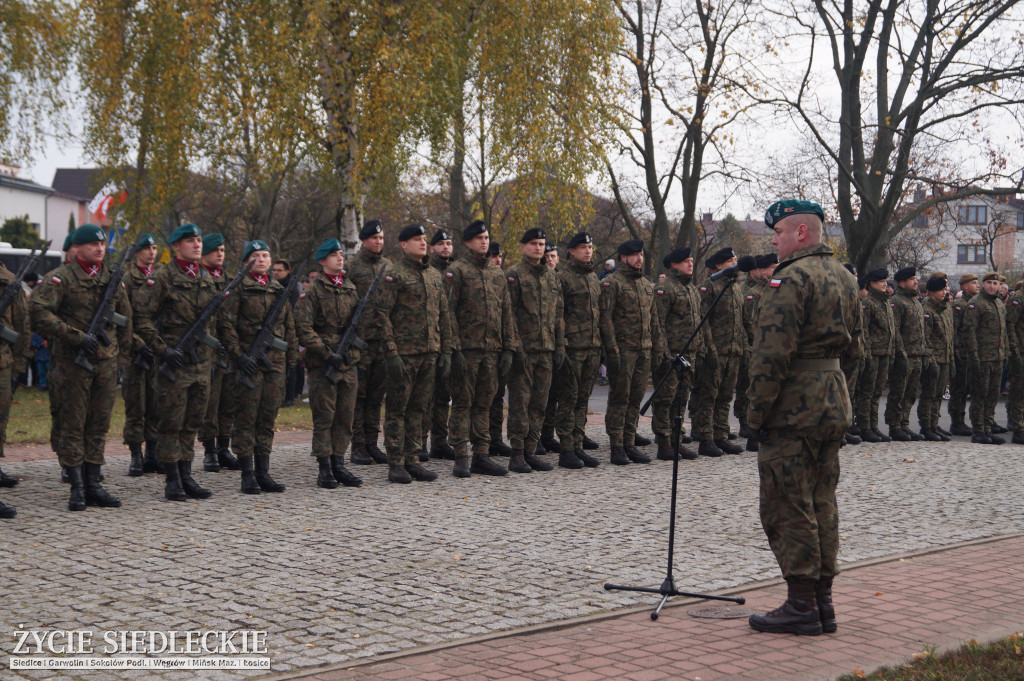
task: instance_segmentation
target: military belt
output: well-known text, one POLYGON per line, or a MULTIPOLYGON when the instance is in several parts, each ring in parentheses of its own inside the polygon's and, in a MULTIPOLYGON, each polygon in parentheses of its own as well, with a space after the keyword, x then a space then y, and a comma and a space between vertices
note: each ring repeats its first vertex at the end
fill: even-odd
POLYGON ((816 371, 820 372, 829 371, 837 371, 841 369, 839 358, 820 358, 816 359, 796 358, 790 364, 789 370, 794 371, 816 371))

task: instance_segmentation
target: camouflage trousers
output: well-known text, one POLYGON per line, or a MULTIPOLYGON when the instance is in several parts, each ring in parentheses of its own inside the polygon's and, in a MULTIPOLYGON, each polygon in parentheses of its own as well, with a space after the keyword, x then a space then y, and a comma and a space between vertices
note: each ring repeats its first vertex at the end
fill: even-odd
POLYGON ((846 382, 851 404, 856 405, 857 386, 862 367, 862 360, 859 358, 852 358, 845 355, 841 357, 841 364, 846 382))
POLYGON ((7 427, 12 400, 12 393, 8 390, 3 388, 3 386, 12 386, 13 368, 12 364, 8 363, 6 367, 0 368, 0 458, 4 458, 4 445, 6 441, 7 427))
POLYGON ((422 416, 433 392, 433 388, 436 377, 436 367, 437 353, 424 353, 413 355, 401 355, 406 380, 400 385, 389 384, 385 400, 384 442, 389 464, 394 465, 414 464, 418 462, 418 454, 422 447, 422 416))
POLYGON ((727 439, 730 431, 729 422, 729 408, 734 396, 740 360, 740 356, 726 356, 718 355, 713 370, 709 372, 710 361, 706 362, 701 373, 696 378, 698 397, 697 410, 694 415, 693 426, 694 437, 700 440, 727 439))
POLYGON ((448 424, 450 413, 450 402, 449 381, 444 380, 435 374, 433 393, 423 414, 422 441, 425 445, 429 432, 433 446, 438 447, 448 445, 448 424))
POLYGON ((943 395, 948 382, 950 365, 936 362, 929 362, 926 370, 922 368, 921 381, 921 393, 918 408, 918 420, 921 428, 934 428, 938 426, 943 395))
POLYGON ((244 387, 237 383, 236 375, 233 371, 227 372, 215 366, 212 371, 208 401, 203 423, 198 433, 199 440, 204 441, 221 437, 225 438, 230 437, 233 429, 238 391, 236 386, 244 391, 244 387))
POLYGON ((528 454, 532 454, 539 440, 552 379, 553 367, 553 352, 532 352, 526 354, 524 365, 521 371, 513 371, 510 378, 509 393, 508 431, 510 447, 514 450, 523 450, 528 454))
POLYGON ((971 395, 970 408, 971 427, 974 433, 981 433, 990 431, 995 423, 994 413, 999 398, 1002 369, 1002 361, 983 361, 978 363, 981 369, 970 377, 971 385, 970 391, 971 395))
POLYGON ((914 404, 917 400, 921 384, 922 357, 918 356, 911 356, 906 358, 896 357, 889 373, 889 393, 885 413, 885 423, 891 428, 908 429, 910 412, 914 404))
POLYGON ((285 365, 281 364, 270 370, 260 370, 249 377, 255 387, 249 388, 235 381, 234 376, 226 377, 223 389, 233 391, 237 397, 234 426, 231 437, 232 449, 237 456, 269 455, 272 450, 277 412, 284 400, 286 385, 285 365))
POLYGON ((323 367, 309 367, 308 378, 309 395, 313 423, 312 456, 318 458, 333 456, 343 457, 352 440, 352 424, 358 390, 358 369, 355 364, 336 372, 337 384, 333 383, 325 377, 323 367))
POLYGON ((601 354, 598 348, 592 349, 567 349, 567 360, 557 374, 554 386, 557 390, 557 407, 556 426, 558 437, 561 443, 571 443, 574 449, 582 449, 586 427, 589 402, 601 364, 601 354))
POLYGON ((1009 385, 1006 406, 1008 418, 1008 426, 1015 434, 1024 431, 1024 357, 1019 357, 1008 358, 1007 365, 1009 385))
POLYGON ((380 431, 381 414, 386 388, 386 373, 378 342, 371 342, 366 343, 366 349, 360 353, 359 368, 359 384, 352 429, 352 442, 357 444, 368 443, 372 444, 377 442, 380 431))
POLYGON ((157 418, 157 457, 163 463, 182 461, 191 462, 194 457, 194 447, 196 436, 204 418, 208 399, 210 379, 210 361, 204 361, 196 364, 187 364, 179 369, 174 369, 178 380, 172 381, 158 371, 155 375, 154 396, 157 418))
POLYGON ((452 394, 453 400, 449 427, 452 446, 458 456, 466 455, 467 444, 472 444, 472 453, 487 454, 490 444, 489 411, 498 387, 498 352, 469 350, 463 352, 466 362, 466 373, 459 382, 452 378, 452 394))
POLYGON ((559 371, 554 370, 548 394, 541 431, 541 436, 553 436, 557 427, 558 386, 557 386, 559 371))
POLYGON ((639 417, 639 409, 646 389, 651 367, 651 350, 620 350, 618 370, 608 367, 609 388, 605 418, 605 429, 612 447, 633 446, 639 417))
POLYGON ((55 362, 51 359, 51 367, 48 376, 48 385, 47 390, 49 398, 49 408, 51 419, 51 426, 49 439, 51 446, 51 450, 55 453, 59 452, 60 434, 60 416, 63 410, 63 403, 61 390, 61 386, 52 380, 53 371, 55 367, 55 362))
POLYGON ((90 358, 95 371, 89 372, 74 364, 73 358, 58 355, 53 358, 49 375, 49 386, 57 386, 61 396, 57 445, 58 458, 62 467, 80 466, 85 462, 95 464, 104 464, 104 449, 117 389, 117 358, 100 359, 90 358))
POLYGON ((749 386, 749 368, 750 352, 744 352, 739 362, 738 366, 735 393, 735 399, 733 405, 733 414, 741 423, 745 423, 748 403, 748 399, 746 393, 749 386))
POLYGON ((886 355, 879 356, 874 355, 863 358, 856 395, 856 424, 862 429, 877 429, 879 421, 879 408, 881 396, 887 381, 890 357, 886 355))
POLYGON ((970 379, 967 369, 967 363, 958 357, 954 360, 955 374, 952 378, 950 388, 951 396, 947 406, 947 411, 953 424, 962 424, 966 422, 966 412, 968 399, 970 395, 970 379))
MULTIPOLYGON (((666 370, 670 370, 668 375, 652 402, 652 427, 657 444, 663 444, 667 445, 671 443, 673 413, 672 408, 675 399, 678 394, 681 407, 686 405, 693 385, 694 375, 692 368, 684 370, 681 377, 675 371, 670 369, 670 365, 663 365, 654 370, 652 374, 654 385, 658 384, 666 370)), ((690 357, 691 365, 696 360, 690 357)), ((745 412, 741 418, 746 419, 745 412)), ((681 433, 685 432, 684 428, 681 433)))
POLYGON ((499 375, 495 393, 489 406, 488 419, 488 427, 491 441, 497 441, 502 439, 502 432, 505 419, 505 403, 504 399, 508 383, 507 378, 499 375))
POLYGON ((809 583, 822 578, 834 578, 838 573, 837 556, 839 543, 836 489, 840 474, 839 453, 841 440, 783 435, 777 431, 769 442, 764 442, 759 445, 758 466, 760 485, 760 516, 763 529, 786 581, 809 583))
POLYGON ((154 368, 147 370, 128 362, 123 369, 121 390, 125 408, 125 422, 123 430, 123 440, 126 445, 134 445, 156 440, 156 412, 153 402, 154 368))

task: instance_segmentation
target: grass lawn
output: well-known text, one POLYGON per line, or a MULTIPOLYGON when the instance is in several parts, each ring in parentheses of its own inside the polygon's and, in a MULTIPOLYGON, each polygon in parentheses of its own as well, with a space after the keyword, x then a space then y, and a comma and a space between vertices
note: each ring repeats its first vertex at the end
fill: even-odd
MULTIPOLYGON (((21 386, 13 398, 7 432, 7 444, 22 444, 44 442, 49 440, 50 427, 49 394, 35 389, 21 386)), ((308 403, 296 402, 293 406, 279 411, 276 423, 277 431, 302 430, 312 430, 311 410, 308 403)), ((112 442, 120 442, 124 421, 124 403, 119 395, 116 400, 111 418, 108 440, 112 442)))
POLYGON ((913 660, 902 666, 893 668, 883 668, 869 675, 859 672, 842 676, 836 681, 1024 681, 1024 633, 1017 633, 1002 641, 989 645, 982 645, 972 640, 957 651, 937 656, 931 651, 918 653, 913 660))

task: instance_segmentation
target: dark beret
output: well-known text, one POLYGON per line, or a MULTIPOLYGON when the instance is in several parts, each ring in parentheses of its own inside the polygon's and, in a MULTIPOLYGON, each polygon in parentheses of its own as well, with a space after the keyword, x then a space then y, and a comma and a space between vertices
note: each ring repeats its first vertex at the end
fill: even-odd
POLYGON ((526 231, 520 239, 520 244, 526 244, 533 240, 542 239, 546 239, 546 236, 542 228, 533 228, 526 231))
POLYGON ((868 281, 865 275, 860 275, 857 279, 859 289, 864 289, 867 287, 868 281))
POLYGON ((463 241, 468 241, 475 237, 488 231, 485 223, 481 220, 476 220, 468 225, 463 232, 463 241))
POLYGON ((501 244, 495 241, 491 241, 488 246, 487 255, 488 257, 492 257, 502 255, 502 251, 501 244))
POLYGON ((446 241, 451 241, 452 237, 450 233, 443 229, 439 229, 433 236, 430 241, 430 246, 436 245, 438 242, 448 240, 446 241))
POLYGON ((203 245, 202 250, 202 254, 205 255, 215 250, 219 247, 224 244, 224 238, 222 234, 218 233, 211 233, 203 236, 202 241, 203 245))
POLYGON ((903 281, 915 276, 917 272, 915 267, 904 267, 896 272, 893 277, 894 280, 898 282, 903 281))
POLYGON ((884 268, 879 268, 870 271, 865 274, 864 277, 867 282, 880 281, 885 281, 888 277, 888 271, 884 268))
POLYGON ((691 257, 691 249, 689 246, 677 249, 671 252, 664 257, 662 262, 665 267, 668 268, 673 264, 680 263, 691 257))
POLYGON ((140 249, 148 247, 157 245, 155 237, 152 233, 147 233, 140 236, 136 243, 137 247, 140 249))
POLYGON ((79 245, 101 241, 106 241, 106 234, 101 228, 93 224, 85 224, 72 232, 72 243, 79 245))
POLYGON ((371 220, 366 222, 359 233, 359 239, 364 240, 372 237, 383 232, 381 224, 378 220, 371 220))
POLYGON ((569 241, 567 247, 571 249, 583 244, 592 244, 592 238, 590 234, 586 232, 580 232, 573 236, 569 241))
POLYGON ((940 291, 944 290, 948 283, 947 279, 944 277, 935 277, 933 276, 926 281, 926 289, 931 292, 940 291))
POLYGON ((756 256, 757 268, 766 268, 779 262, 777 254, 773 252, 756 256))
POLYGON ((707 259, 706 263, 708 267, 715 267, 735 257, 735 253, 731 247, 727 247, 721 249, 713 254, 707 259))
MULTIPOLYGON (((993 271, 989 271, 981 278, 982 282, 993 280, 999 280, 1000 276, 997 272, 993 271)), ((82 242, 78 242, 76 239, 76 243, 84 243, 82 242)))
POLYGON ((813 202, 800 200, 789 199, 778 201, 771 205, 765 214, 764 220, 767 227, 772 227, 780 220, 791 215, 804 214, 810 214, 817 215, 824 223, 824 214, 820 205, 813 202))
POLYGON ((337 251, 343 251, 342 245, 340 243, 337 239, 329 239, 322 243, 315 252, 314 259, 318 261, 337 251))
POLYGON ((264 240, 253 240, 246 243, 243 249, 242 258, 243 262, 248 260, 249 257, 254 253, 258 251, 270 251, 269 247, 264 240))
POLYGON ((74 230, 72 230, 65 239, 63 243, 62 251, 68 251, 71 246, 73 242, 74 230))
POLYGON ((557 250, 557 246, 551 242, 547 242, 545 245, 545 253, 549 253, 553 251, 557 250))
POLYGON ((194 237, 201 237, 203 232, 193 223, 186 223, 176 228, 171 234, 167 241, 170 245, 182 239, 194 237))
POLYGON ((426 230, 421 224, 414 224, 405 227, 400 231, 398 239, 399 242, 403 242, 418 236, 426 236, 426 230))
POLYGON ((638 239, 636 240, 628 240, 619 245, 617 251, 618 255, 631 255, 643 252, 644 248, 643 241, 638 239))
POLYGON ((852 275, 856 276, 857 274, 856 266, 851 263, 845 263, 844 266, 852 275))

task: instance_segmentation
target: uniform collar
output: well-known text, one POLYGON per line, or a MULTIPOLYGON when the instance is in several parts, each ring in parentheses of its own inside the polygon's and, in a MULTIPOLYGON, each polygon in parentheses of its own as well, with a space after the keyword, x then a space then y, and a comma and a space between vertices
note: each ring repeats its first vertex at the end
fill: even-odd
POLYGON ((329 275, 322 271, 319 278, 323 277, 324 283, 339 288, 343 286, 344 282, 345 271, 343 269, 339 274, 333 275, 329 275))
POLYGON ((575 259, 570 256, 569 259, 569 266, 576 271, 582 273, 586 274, 594 271, 594 263, 592 259, 590 262, 585 262, 575 259))
POLYGON ((485 268, 490 264, 490 260, 486 254, 481 254, 471 251, 467 251, 466 258, 467 262, 481 269, 485 268))
POLYGON ((86 263, 79 258, 75 257, 78 264, 87 277, 92 278, 97 278, 102 270, 102 263, 98 263, 91 265, 86 263))
POLYGON ((152 276, 155 268, 151 265, 147 266, 141 266, 136 263, 136 266, 143 276, 148 277, 152 276))
POLYGON ((429 258, 419 258, 409 255, 403 255, 406 265, 414 269, 423 270, 430 266, 429 258))
POLYGON ((260 274, 250 271, 250 275, 254 281, 264 288, 268 286, 269 280, 269 274, 260 274))
POLYGON ((371 263, 376 263, 380 261, 382 257, 383 251, 377 254, 373 253, 366 248, 361 248, 357 253, 357 257, 362 259, 371 263))
POLYGON ((668 276, 675 279, 684 285, 691 283, 692 279, 692 275, 686 275, 673 268, 670 268, 668 276))
POLYGON ((209 267, 204 266, 208 273, 212 276, 219 279, 223 276, 223 271, 222 267, 217 266, 209 267))
POLYGON ((201 266, 199 262, 194 263, 175 257, 175 263, 181 271, 192 279, 197 279, 200 275, 200 270, 201 266))

